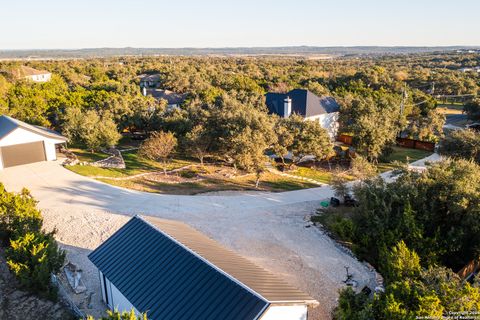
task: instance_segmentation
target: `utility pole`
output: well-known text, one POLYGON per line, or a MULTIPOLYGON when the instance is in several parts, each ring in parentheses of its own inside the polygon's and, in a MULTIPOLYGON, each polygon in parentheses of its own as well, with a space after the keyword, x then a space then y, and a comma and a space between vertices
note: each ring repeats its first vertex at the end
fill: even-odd
POLYGON ((400 106, 400 116, 402 116, 404 112, 405 105, 407 97, 406 86, 406 82, 402 90, 402 100, 400 106))
POLYGON ((407 96, 406 87, 406 83, 404 83, 404 86, 402 90, 402 98, 400 106, 400 113, 398 121, 398 126, 399 126, 398 130, 397 137, 401 137, 402 135, 401 125, 402 123, 402 117, 404 112, 407 96))

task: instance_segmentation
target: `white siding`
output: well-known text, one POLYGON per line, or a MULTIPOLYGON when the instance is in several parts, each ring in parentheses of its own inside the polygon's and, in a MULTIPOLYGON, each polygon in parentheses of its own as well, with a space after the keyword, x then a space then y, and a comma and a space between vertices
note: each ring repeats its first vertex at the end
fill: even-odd
POLYGON ((259 320, 307 320, 307 306, 303 305, 298 305, 296 306, 270 306, 259 320))
POLYGON ((325 128, 332 139, 336 137, 338 130, 339 125, 338 124, 339 112, 335 112, 331 113, 325 114, 314 116, 306 118, 306 120, 311 120, 318 121, 323 128, 325 128))
POLYGON ((56 153, 55 142, 54 144, 51 140, 48 140, 44 141, 44 142, 46 158, 47 161, 52 161, 56 160, 56 153))
POLYGON ((26 76, 26 78, 32 80, 30 81, 39 82, 48 82, 51 78, 51 73, 47 73, 43 74, 35 75, 26 76))
POLYGON ((22 128, 17 128, 12 132, 7 135, 2 139, 0 141, 0 147, 20 144, 33 142, 42 141, 48 142, 54 144, 62 143, 65 141, 45 137, 39 134, 26 130, 22 128))
POLYGON ((126 311, 128 312, 134 309, 135 313, 139 315, 140 313, 116 287, 106 278, 106 283, 107 293, 105 293, 103 279, 103 274, 99 271, 100 278, 102 291, 102 298, 106 303, 106 299, 105 295, 108 294, 108 303, 109 301, 108 307, 113 310, 117 310, 120 312, 126 311))
MULTIPOLYGON (((60 143, 64 143, 64 141, 45 137, 39 134, 26 130, 22 128, 18 128, 13 131, 0 140, 0 147, 8 146, 26 143, 36 142, 43 141, 44 143, 46 158, 49 162, 50 161, 56 160, 56 150, 55 145, 60 143)), ((0 169, 3 169, 3 164, 0 152, 0 169)))

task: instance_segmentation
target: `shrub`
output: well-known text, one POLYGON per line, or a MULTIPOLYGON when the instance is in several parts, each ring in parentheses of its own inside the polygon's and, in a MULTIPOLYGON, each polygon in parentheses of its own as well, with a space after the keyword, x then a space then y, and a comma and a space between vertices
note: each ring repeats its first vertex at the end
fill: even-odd
POLYGON ((25 288, 49 298, 55 298, 56 292, 50 281, 50 275, 59 271, 64 261, 65 253, 59 249, 54 237, 54 233, 45 233, 42 229, 43 222, 40 211, 36 207, 36 202, 27 190, 23 189, 21 193, 17 193, 7 192, 2 184, 0 184, 0 236, 4 244, 8 246, 5 252, 8 266, 18 279, 21 285, 25 288))
POLYGON ((42 220, 40 212, 36 207, 36 202, 30 194, 25 188, 18 194, 7 192, 2 184, 0 182, 0 238, 3 243, 8 244, 10 239, 14 238, 20 235, 26 234, 28 232, 38 232, 41 230, 42 220))
POLYGON ((49 298, 54 298, 56 293, 55 288, 51 286, 50 277, 50 273, 57 273, 63 264, 65 257, 65 253, 59 249, 52 233, 46 234, 42 232, 38 233, 33 233, 29 232, 15 240, 11 240, 10 246, 6 251, 7 263, 10 269, 15 275, 22 286, 36 293, 42 294, 49 298))
MULTIPOLYGON (((114 311, 108 310, 107 312, 107 316, 101 318, 98 320, 148 320, 147 315, 145 314, 140 315, 136 315, 133 309, 129 312, 120 312, 116 310, 114 311)), ((91 316, 90 316, 86 319, 89 320, 93 320, 95 319, 91 316)))

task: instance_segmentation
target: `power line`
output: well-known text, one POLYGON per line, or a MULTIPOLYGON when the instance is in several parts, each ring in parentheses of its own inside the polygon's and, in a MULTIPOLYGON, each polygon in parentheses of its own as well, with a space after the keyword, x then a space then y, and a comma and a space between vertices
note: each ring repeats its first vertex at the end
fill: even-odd
POLYGON ((415 106, 423 104, 429 101, 430 100, 425 100, 414 104, 404 105, 409 107, 411 106, 415 106))

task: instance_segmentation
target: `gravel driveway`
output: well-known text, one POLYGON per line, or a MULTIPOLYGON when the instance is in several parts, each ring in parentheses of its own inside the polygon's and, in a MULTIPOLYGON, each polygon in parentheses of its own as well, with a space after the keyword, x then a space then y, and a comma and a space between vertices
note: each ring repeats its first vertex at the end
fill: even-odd
POLYGON ((10 191, 17 191, 26 186, 39 202, 39 206, 44 212, 46 229, 58 228, 57 239, 68 251, 68 259, 84 269, 84 278, 90 290, 97 292, 93 297, 93 308, 86 311, 97 316, 105 307, 100 300, 98 276, 94 267, 85 256, 99 245, 128 220, 134 213, 184 221, 228 247, 250 259, 259 265, 277 274, 318 300, 321 305, 310 312, 310 319, 329 319, 345 276, 344 266, 348 266, 361 287, 375 276, 368 268, 337 246, 331 239, 315 228, 307 228, 304 217, 314 212, 320 201, 332 196, 332 189, 326 187, 279 193, 228 193, 220 195, 188 196, 162 195, 137 192, 114 187, 70 172, 55 162, 44 162, 11 168, 0 172, 0 179, 10 191))

